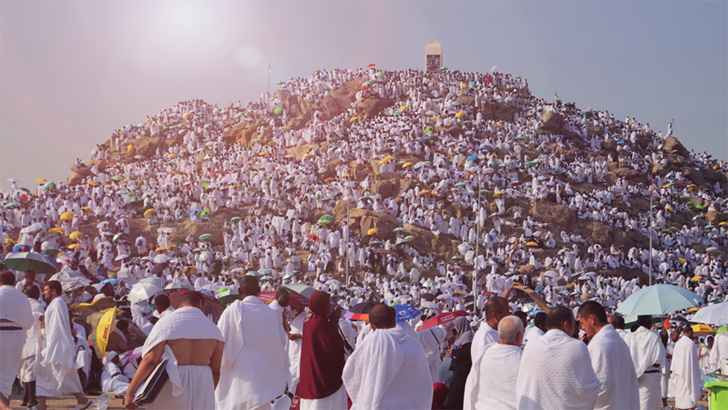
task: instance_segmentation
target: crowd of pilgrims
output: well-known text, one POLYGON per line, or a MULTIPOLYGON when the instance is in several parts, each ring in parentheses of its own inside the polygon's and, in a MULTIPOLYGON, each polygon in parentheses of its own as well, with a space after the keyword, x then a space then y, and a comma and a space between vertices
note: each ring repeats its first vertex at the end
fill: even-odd
MULTIPOLYGON (((257 274, 262 292, 276 291, 284 284, 304 283, 328 295, 344 311, 366 301, 412 306, 423 313, 405 325, 415 331, 427 319, 443 312, 465 310, 468 316, 432 331, 436 344, 419 333, 433 382, 449 382, 453 408, 461 407, 466 377, 458 371, 457 354, 467 332, 487 328, 487 303, 505 294, 509 312, 535 313, 538 307, 511 286, 519 282, 538 292, 549 305, 574 308, 591 299, 611 312, 620 302, 647 284, 645 278, 689 288, 709 302, 723 298, 726 269, 721 250, 728 246, 728 223, 709 224, 706 213, 721 214, 727 203, 720 182, 692 185, 680 171, 651 173, 659 165, 666 167, 674 154, 661 149, 672 136, 672 123, 664 134, 632 119, 618 120, 610 113, 531 97, 526 79, 502 73, 387 71, 369 69, 320 70, 307 78, 292 78, 279 88, 309 101, 321 100, 346 84, 361 83, 353 104, 333 119, 316 110, 309 125, 297 130, 288 127, 290 116, 277 96, 264 95, 256 102, 218 107, 199 101, 182 102, 135 126, 125 126, 91 152, 88 176, 78 185, 40 183, 33 193, 15 180, 0 199, 0 238, 5 242, 1 257, 28 250, 49 255, 59 271, 52 277, 37 277, 39 291, 44 281, 58 280, 63 286, 61 298, 69 305, 91 301, 106 294, 123 298, 135 284, 156 275, 169 287, 195 289, 211 296, 224 287, 239 292, 241 274, 257 274), (515 203, 516 199, 556 202, 569 208, 580 218, 651 236, 655 248, 605 246, 589 242, 566 227, 554 227, 515 203), (395 218, 400 227, 408 224, 458 244, 447 255, 424 252, 405 238, 413 233, 399 228, 393 238, 349 230, 346 217, 321 222, 310 215, 331 214, 340 199, 350 199, 352 207, 395 218), (175 226, 184 222, 204 223, 229 210, 242 216, 223 223, 220 242, 190 236, 174 242, 175 226), (223 133, 241 122, 253 126, 271 142, 248 145, 222 140, 223 133), (397 197, 385 197, 375 189, 374 173, 396 173, 411 186, 397 197), (133 141, 152 136, 174 141, 147 155, 136 155, 133 141), (392 102, 379 115, 363 119, 356 102, 372 98, 392 102), (611 184, 607 175, 616 164, 649 176, 647 185, 619 177, 611 184), (515 112, 512 120, 484 118, 482 107, 488 104, 508 106, 515 112), (560 134, 544 132, 542 117, 550 111, 564 118, 560 134), (648 198, 652 192, 654 208, 641 213, 630 210, 632 198, 648 198), (692 222, 677 229, 664 229, 679 212, 695 214, 692 222), (133 222, 140 219, 157 235, 132 233, 133 222), (454 374, 439 371, 440 357, 453 358, 454 374), (355 182, 354 169, 372 166, 374 172, 355 182), (630 279, 612 274, 625 269, 644 273, 630 279), (311 148, 299 159, 289 149, 309 144, 311 148), (91 223, 96 224, 97 233, 72 235, 91 223), (518 274, 518 269, 529 263, 538 275, 518 274), (475 297, 471 299, 473 274, 480 278, 475 297), (709 204, 697 209, 686 197, 709 204), (614 143, 614 151, 601 148, 614 143)), ((131 322, 149 336, 160 310, 152 298, 131 303, 131 322)), ((339 318, 347 346, 355 351, 372 328, 367 322, 339 318)), ((688 166, 726 172, 726 163, 689 151, 688 166)), ((23 271, 15 272, 19 290, 31 287, 23 271)), ((290 335, 299 310, 284 325, 290 335)), ((73 335, 80 347, 86 342, 82 331, 73 335)), ((135 366, 123 371, 131 380, 135 366)))

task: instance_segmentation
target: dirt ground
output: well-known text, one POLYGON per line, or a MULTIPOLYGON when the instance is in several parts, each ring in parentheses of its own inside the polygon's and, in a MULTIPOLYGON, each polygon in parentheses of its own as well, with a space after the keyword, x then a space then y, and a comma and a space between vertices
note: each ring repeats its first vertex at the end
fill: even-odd
MULTIPOLYGON (((50 409, 74 409, 76 405, 76 401, 73 396, 69 396, 62 399, 47 399, 47 407, 50 409)), ((27 407, 21 407, 22 395, 12 395, 10 405, 12 409, 27 409, 27 407)), ((122 399, 118 398, 119 399, 113 399, 108 405, 107 409, 120 410, 126 409, 125 408, 122 403, 122 399)), ((94 400, 99 396, 87 394, 88 398, 94 400)), ((90 408, 91 409, 95 408, 93 403, 90 408)))

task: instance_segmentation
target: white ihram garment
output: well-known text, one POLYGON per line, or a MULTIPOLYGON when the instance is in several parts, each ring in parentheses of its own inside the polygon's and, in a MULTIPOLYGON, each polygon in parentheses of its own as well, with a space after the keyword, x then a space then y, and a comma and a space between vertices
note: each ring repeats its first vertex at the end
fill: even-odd
POLYGON ((697 357, 698 347, 691 339, 684 335, 682 335, 675 345, 672 363, 672 375, 675 385, 675 407, 681 409, 694 408, 702 396, 701 390, 703 382, 702 382, 700 369, 697 357))
POLYGON ((48 306, 45 313, 45 335, 41 359, 37 366, 37 396, 59 396, 82 392, 82 387, 76 369, 76 343, 73 339, 69 324, 68 308, 66 302, 60 297, 55 297, 48 306))
POLYGON ((661 375, 661 368, 664 364, 666 360, 665 348, 658 335, 654 332, 644 327, 640 326, 636 331, 631 333, 628 344, 639 386, 640 408, 643 410, 661 408, 661 387, 660 383, 661 375))
POLYGON ((639 409, 639 386, 630 353, 629 348, 620 336, 611 325, 606 325, 599 331, 589 343, 588 348, 593 368, 600 382, 600 388, 594 409, 639 409))
POLYGON ((474 362, 466 382, 464 400, 464 409, 517 409, 516 394, 516 387, 523 350, 518 346, 494 343, 486 347, 485 353, 474 362))
POLYGON ((518 409, 589 409, 594 406, 599 389, 599 382, 592 367, 587 347, 584 343, 571 337, 559 329, 551 329, 543 336, 526 347, 523 354, 516 388, 518 409))

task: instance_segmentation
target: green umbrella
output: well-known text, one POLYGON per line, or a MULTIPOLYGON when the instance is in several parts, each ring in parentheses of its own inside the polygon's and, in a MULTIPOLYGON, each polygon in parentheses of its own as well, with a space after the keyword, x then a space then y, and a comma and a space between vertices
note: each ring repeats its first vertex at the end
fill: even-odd
POLYGON ((236 116, 236 118, 239 118, 244 116, 244 113, 240 112, 242 113, 238 113, 236 116))
POLYGON ((337 118, 335 118, 330 121, 330 122, 335 124, 340 122, 341 120, 337 118))
POLYGON ((381 78, 383 75, 383 73, 381 72, 376 72, 378 73, 373 74, 377 77, 381 78))
POLYGON ((688 289, 672 285, 659 284, 643 288, 634 293, 622 302, 617 309, 617 312, 627 315, 664 315, 679 310, 696 306, 704 300, 688 289))
POLYGON ((204 240, 208 240, 212 238, 212 234, 203 234, 199 236, 199 240, 204 241, 204 240))
POLYGON ((393 228, 393 232, 397 233, 402 232, 406 232, 406 230, 402 227, 398 227, 394 229, 393 228))
POLYGON ((47 191, 55 187, 55 182, 52 181, 45 185, 44 190, 45 191, 47 191))
POLYGON ((211 211, 209 208, 207 208, 203 210, 200 214, 201 217, 204 216, 208 215, 211 211))
POLYGON ((491 193, 489 190, 486 190, 484 189, 479 191, 479 193, 482 195, 487 195, 491 193))
POLYGON ((410 242, 414 240, 416 238, 412 235, 408 235, 410 236, 406 236, 403 240, 405 242, 410 242))
POLYGON ((242 219, 243 218, 237 216, 235 217, 234 217, 230 219, 230 223, 237 223, 241 221, 242 219))
POLYGON ((279 115, 283 113, 283 108, 281 107, 276 107, 273 112, 274 112, 275 115, 279 115))
POLYGON ((241 295, 237 292, 229 288, 221 288, 216 291, 215 298, 224 306, 228 305, 236 300, 242 300, 241 295))
POLYGON ((319 221, 323 221, 327 223, 331 223, 335 220, 333 216, 329 215, 325 215, 321 217, 319 221))
POLYGON ((283 199, 288 197, 288 194, 286 193, 285 193, 278 195, 277 199, 278 198, 279 199, 283 199))
POLYGON ((115 234, 112 241, 114 243, 118 242, 123 236, 124 234, 120 232, 120 233, 115 234))
POLYGON ((112 177, 112 180, 117 181, 117 182, 123 180, 123 177, 120 175, 116 175, 112 177))

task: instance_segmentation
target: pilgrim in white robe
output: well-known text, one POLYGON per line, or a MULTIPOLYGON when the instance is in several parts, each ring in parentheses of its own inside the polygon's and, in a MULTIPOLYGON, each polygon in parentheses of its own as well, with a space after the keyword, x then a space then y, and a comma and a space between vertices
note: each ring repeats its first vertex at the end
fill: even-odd
POLYGON ((486 347, 485 352, 474 363, 465 385, 464 409, 517 409, 516 387, 523 350, 519 347, 505 344, 494 343, 486 347))
MULTIPOLYGON (((166 344, 162 358, 169 359, 166 368, 169 378, 167 383, 163 386, 154 402, 145 406, 147 410, 156 409, 208 409, 215 408, 214 383, 210 366, 185 365, 180 366, 171 348, 166 344)), ((168 340, 185 339, 214 339, 224 342, 221 332, 205 315, 201 310, 195 307, 181 307, 159 320, 154 326, 144 344, 141 358, 145 356, 157 345, 168 340)))
POLYGON ((107 392, 112 392, 123 396, 126 395, 130 382, 130 381, 118 366, 114 363, 112 361, 114 357, 118 356, 116 352, 110 351, 103 360, 105 366, 101 376, 101 383, 102 391, 107 392))
POLYGON ((48 306, 45 313, 45 334, 41 359, 37 367, 37 396, 61 396, 76 393, 81 393, 83 389, 76 368, 76 345, 71 332, 67 303, 60 297, 55 297, 48 306))
POLYGON ((594 409, 639 409, 639 386, 628 346, 614 329, 612 325, 604 325, 589 343, 588 348, 592 366, 600 382, 600 388, 594 409))
POLYGON ((672 376, 674 380, 675 404, 675 408, 682 409, 695 408, 702 395, 701 389, 703 383, 701 379, 701 374, 697 355, 698 353, 698 345, 693 342, 689 337, 682 335, 675 345, 673 353, 672 367, 672 376))
POLYGON ((387 409, 431 409, 433 392, 433 384, 424 350, 418 340, 411 337, 401 328, 395 327, 390 329, 379 329, 372 332, 347 360, 342 376, 346 389, 352 401, 352 410, 387 409))
POLYGON ((715 335, 713 347, 710 353, 710 371, 717 371, 720 367, 720 360, 728 357, 728 333, 724 333, 726 332, 715 335))
POLYGON ((665 364, 666 358, 665 348, 658 335, 654 332, 644 327, 640 326, 636 331, 631 333, 628 345, 639 385, 640 409, 645 410, 650 409, 661 408, 661 367, 665 364))
POLYGON ((482 354, 486 346, 498 342, 498 333, 497 329, 493 329, 487 322, 483 322, 474 335, 471 346, 471 359, 474 363, 482 354))
POLYGON ((276 313, 255 296, 247 296, 244 300, 235 302, 227 307, 217 323, 226 343, 223 353, 220 378, 215 394, 217 408, 226 409, 254 409, 268 405, 272 401, 285 393, 288 374, 284 358, 285 352, 279 337, 279 323, 276 313))
POLYGON ((582 342, 557 329, 552 329, 536 341, 528 345, 523 354, 519 370, 516 388, 518 409, 583 409, 592 408, 596 401, 600 383, 592 367, 587 346, 582 342))
POLYGON ((447 337, 447 330, 441 327, 433 327, 417 333, 420 342, 424 348, 433 383, 440 382, 439 374, 441 361, 441 345, 447 337))
MULTIPOLYGON (((290 392, 295 392, 300 379, 300 359, 302 339, 298 339, 296 340, 289 340, 287 347, 287 351, 289 360, 289 373, 290 383, 288 388, 290 392)), ((306 315, 305 311, 299 314, 291 321, 290 325, 291 329, 289 333, 294 334, 303 335, 303 326, 306 315)))
POLYGON ((36 367, 37 359, 42 347, 42 334, 40 319, 45 310, 42 304, 37 299, 28 298, 31 305, 34 321, 33 325, 27 332, 27 337, 22 351, 20 369, 18 376, 21 382, 27 383, 32 381, 36 381, 37 377, 36 367))
POLYGON ((0 328, 19 328, 14 330, 0 330, 0 371, 0 393, 9 398, 12 392, 12 386, 20 366, 20 361, 27 337, 26 331, 33 326, 34 320, 32 309, 27 296, 14 287, 9 285, 0 286, 0 318, 7 321, 0 323, 0 328))

